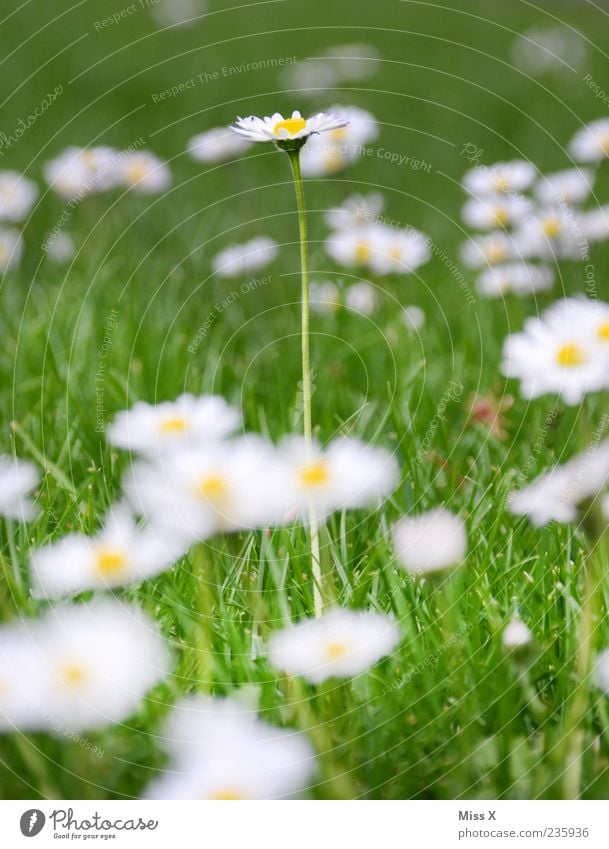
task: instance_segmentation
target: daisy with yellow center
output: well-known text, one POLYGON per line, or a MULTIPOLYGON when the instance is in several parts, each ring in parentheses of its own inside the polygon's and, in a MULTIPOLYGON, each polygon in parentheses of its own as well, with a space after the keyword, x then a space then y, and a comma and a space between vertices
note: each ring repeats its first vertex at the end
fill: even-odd
POLYGON ((574 342, 566 342, 559 347, 556 353, 556 361, 559 365, 567 368, 580 366, 587 361, 587 354, 581 346, 574 342))
POLYGON ((347 123, 338 113, 319 113, 307 119, 303 117, 299 111, 294 111, 291 116, 286 118, 280 113, 275 113, 269 117, 261 118, 254 116, 239 118, 231 125, 231 129, 236 133, 251 142, 262 142, 266 141, 283 142, 297 140, 304 140, 313 133, 331 132, 342 129, 347 123))

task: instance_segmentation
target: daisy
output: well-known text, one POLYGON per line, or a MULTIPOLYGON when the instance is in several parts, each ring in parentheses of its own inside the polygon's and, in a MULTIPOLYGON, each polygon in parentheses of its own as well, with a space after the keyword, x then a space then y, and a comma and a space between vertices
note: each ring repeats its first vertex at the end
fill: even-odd
POLYGON ((394 544, 398 561, 403 568, 414 574, 427 574, 458 565, 465 559, 467 546, 467 537, 464 523, 459 516, 443 508, 437 508, 419 515, 411 517, 407 516, 396 523, 393 530, 394 544))
POLYGON ((74 242, 71 236, 62 232, 57 232, 49 235, 45 241, 44 248, 47 256, 53 263, 60 264, 66 263, 74 257, 75 251, 75 247, 74 242))
POLYGON ((318 113, 307 119, 302 117, 300 111, 294 111, 290 118, 285 118, 279 113, 275 113, 270 117, 261 118, 254 116, 243 118, 238 118, 230 127, 234 132, 251 142, 284 142, 296 140, 306 140, 310 135, 336 130, 345 126, 347 122, 341 115, 332 112, 324 113, 318 113))
POLYGON ((27 521, 36 517, 37 510, 34 504, 28 497, 29 493, 40 483, 40 477, 38 472, 32 464, 7 456, 0 456, 0 515, 16 520, 27 521))
POLYGON ((429 239, 415 229, 401 230, 385 227, 376 242, 369 261, 370 268, 373 273, 379 275, 411 273, 424 264, 428 262, 431 257, 431 251, 429 239))
POLYGON ((468 268, 477 269, 490 265, 504 263, 518 255, 513 237, 503 231, 496 231, 485 235, 476 237, 469 240, 461 246, 461 259, 468 268))
POLYGON ((236 134, 226 127, 214 128, 192 137, 187 144, 187 151, 191 158, 197 161, 209 163, 220 163, 229 161, 238 156, 250 147, 251 143, 244 138, 236 134))
POLYGON ((375 288, 368 281, 359 281, 348 286, 345 293, 345 304, 348 309, 366 316, 372 315, 378 307, 378 299, 375 288))
POLYGON ((226 439, 241 425, 241 417, 238 410, 231 406, 220 396, 207 395, 196 397, 191 394, 183 394, 175 400, 152 404, 137 402, 131 410, 118 413, 108 430, 108 439, 111 444, 123 449, 150 456, 155 456, 164 451, 178 446, 211 443, 226 439))
POLYGON ((371 193, 367 195, 355 194, 346 199, 340 206, 329 209, 325 215, 326 222, 331 229, 337 231, 349 230, 376 221, 384 209, 384 199, 380 193, 371 193))
POLYGON ((527 319, 523 331, 509 336, 504 344, 501 372, 507 376, 521 379, 521 394, 526 398, 535 398, 548 393, 557 394, 569 405, 579 404, 586 393, 606 388, 609 384, 609 362, 605 351, 589 333, 587 322, 582 320, 571 310, 561 308, 538 318, 527 319))
POLYGON ((537 176, 537 170, 531 163, 521 160, 515 160, 508 162, 499 162, 490 166, 476 166, 465 174, 462 183, 465 190, 476 197, 492 195, 499 193, 519 193, 526 190, 537 176))
POLYGON ((214 699, 197 696, 181 700, 171 714, 165 734, 166 744, 171 756, 170 771, 151 783, 145 793, 145 798, 154 799, 259 800, 292 797, 306 790, 316 770, 315 754, 303 733, 277 728, 261 720, 236 701, 228 699, 214 699))
POLYGON ((601 242, 609 239, 609 205, 604 205, 592 210, 581 213, 578 217, 578 224, 582 234, 583 238, 590 242, 601 242))
POLYGON ((117 170, 117 179, 120 184, 141 194, 153 194, 165 191, 170 186, 172 181, 171 172, 167 164, 159 159, 156 155, 148 151, 139 151, 122 154, 117 170))
POLYGON ((585 201, 591 192, 595 178, 595 173, 590 169, 573 168, 549 174, 538 178, 534 187, 534 194, 539 203, 543 205, 552 205, 563 203, 576 205, 585 201))
POLYGON ((23 249, 23 242, 19 231, 0 228, 0 271, 6 271, 17 267, 20 262, 23 249))
POLYGON ((518 230, 513 237, 520 256, 527 258, 556 259, 579 259, 586 250, 577 220, 571 211, 563 206, 541 208, 532 212, 521 222, 518 230))
POLYGON ((477 289, 479 293, 487 297, 499 297, 509 292, 522 296, 541 291, 546 291, 552 288, 555 278, 554 270, 547 266, 516 262, 493 266, 483 271, 477 281, 477 289))
POLYGON ((529 628, 518 617, 514 617, 505 628, 502 635, 502 642, 504 647, 508 649, 515 649, 522 648, 528 645, 532 642, 533 636, 529 628))
POLYGON ((101 192, 113 187, 116 183, 117 167, 120 157, 118 152, 107 146, 98 146, 90 148, 68 147, 59 156, 45 164, 43 171, 45 179, 54 191, 67 200, 79 199, 92 192, 101 192))
POLYGON ((41 724, 40 705, 40 694, 38 690, 38 683, 41 677, 38 658, 32 644, 32 635, 21 622, 17 624, 0 625, 0 732, 7 731, 34 729, 41 724))
POLYGON ((246 243, 231 246, 223 250, 212 259, 212 266, 214 271, 219 277, 226 278, 250 274, 264 268, 274 260, 278 252, 278 245, 273 239, 266 237, 257 237, 246 243))
POLYGON ((373 255, 381 251, 386 245, 385 228, 380 225, 370 224, 334 233, 329 236, 325 243, 325 249, 327 254, 340 265, 350 267, 362 267, 369 266, 373 255))
POLYGON ((417 330, 423 327, 425 323, 425 315, 423 310, 419 306, 411 305, 403 308, 401 312, 401 316, 404 323, 409 330, 417 330))
POLYGON ((282 81, 286 91, 297 89, 308 96, 316 96, 320 89, 328 89, 341 83, 362 81, 368 79, 375 74, 378 68, 379 53, 371 44, 356 43, 329 47, 320 54, 286 67, 282 74, 282 81))
POLYGON ((124 720, 136 710, 149 690, 168 675, 170 663, 169 655, 153 621, 143 614, 135 605, 106 599, 69 607, 51 608, 38 625, 37 649, 40 665, 43 721, 40 725, 59 732, 64 727, 76 731, 92 729, 124 720))
POLYGON ((92 538, 78 533, 71 533, 58 542, 35 550, 30 555, 34 594, 38 598, 58 598, 68 595, 73 595, 88 589, 111 588, 140 582, 150 578, 169 568, 185 551, 172 535, 161 533, 152 527, 140 528, 126 508, 118 506, 111 511, 101 531, 92 538))
POLYGON ((391 617, 379 613, 334 608, 315 619, 307 619, 274 634, 268 643, 268 659, 272 666, 291 676, 301 676, 314 685, 331 678, 349 678, 366 671, 392 652, 400 638, 398 626, 391 617))
POLYGON ((577 161, 594 163, 599 162, 609 156, 609 118, 601 118, 590 123, 579 130, 575 135, 569 145, 569 150, 572 155, 577 161))
POLYGON ((314 281, 310 283, 309 294, 311 309, 316 312, 322 314, 328 314, 336 312, 341 306, 341 297, 339 289, 332 281, 318 282, 314 281))
POLYGON ((521 196, 510 196, 501 193, 478 198, 471 197, 462 208, 461 217, 465 224, 474 228, 482 230, 492 230, 498 227, 508 227, 517 223, 523 219, 531 207, 531 202, 521 196))
POLYGON ((609 440, 605 440, 592 445, 566 463, 557 466, 536 478, 533 482, 522 489, 511 493, 508 503, 510 511, 516 515, 527 516, 534 526, 543 526, 554 520, 565 524, 577 519, 579 505, 583 502, 594 498, 606 487, 609 480, 609 440))
POLYGON ((0 220, 7 220, 15 222, 22 221, 30 212, 39 194, 38 186, 18 172, 14 171, 1 171, 0 176, 0 220))
POLYGON ((336 173, 356 161, 363 152, 365 145, 376 139, 378 132, 378 124, 372 114, 359 108, 336 106, 334 110, 344 118, 346 124, 325 134, 312 137, 301 151, 301 168, 304 176, 315 177, 336 173))

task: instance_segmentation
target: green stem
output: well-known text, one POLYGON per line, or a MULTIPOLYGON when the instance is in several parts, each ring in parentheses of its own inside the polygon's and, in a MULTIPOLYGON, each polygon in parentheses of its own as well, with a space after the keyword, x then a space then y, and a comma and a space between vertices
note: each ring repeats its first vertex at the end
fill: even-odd
MULTIPOLYGON (((299 149, 290 149, 288 151, 293 174, 298 210, 301 271, 301 331, 303 427, 306 446, 310 449, 312 444, 312 392, 310 354, 310 316, 309 291, 308 241, 306 211, 302 176, 300 166, 299 149)), ((318 523, 312 503, 309 508, 309 526, 311 543, 314 607, 315 616, 320 617, 323 607, 323 596, 318 523)))
POLYGON ((198 620, 196 628, 196 638, 194 646, 198 688, 201 692, 209 693, 212 685, 214 660, 213 647, 213 625, 215 592, 213 584, 214 574, 210 568, 205 543, 201 543, 194 548, 192 558, 195 578, 198 620))

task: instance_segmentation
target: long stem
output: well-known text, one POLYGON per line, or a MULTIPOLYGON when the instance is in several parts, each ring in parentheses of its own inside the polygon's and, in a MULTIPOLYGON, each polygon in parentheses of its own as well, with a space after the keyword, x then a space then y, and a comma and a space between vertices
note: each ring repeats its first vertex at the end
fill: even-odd
MULTIPOLYGON (((310 316, 309 293, 308 242, 306 213, 303 184, 298 149, 288 151, 293 173, 298 210, 301 270, 301 339, 302 361, 302 392, 303 426, 305 442, 309 449, 312 444, 312 393, 310 355, 310 316)), ((318 522, 312 503, 309 509, 309 526, 310 532, 315 617, 320 617, 323 606, 322 583, 318 522)))

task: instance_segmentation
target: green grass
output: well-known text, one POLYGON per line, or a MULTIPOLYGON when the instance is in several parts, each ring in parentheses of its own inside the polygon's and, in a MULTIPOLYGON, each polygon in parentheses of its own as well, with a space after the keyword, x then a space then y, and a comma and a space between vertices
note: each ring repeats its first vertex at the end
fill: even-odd
MULTIPOLYGON (((64 93, 0 160, 39 179, 43 162, 66 145, 102 142, 123 148, 138 139, 171 162, 176 185, 163 199, 133 199, 114 193, 85 200, 66 226, 80 247, 73 264, 64 270, 43 261, 40 246, 66 206, 47 192, 25 228, 26 252, 21 271, 4 276, 0 292, 0 450, 45 463, 41 519, 16 533, 18 563, 25 571, 28 550, 74 529, 93 530, 118 494, 126 459, 110 450, 97 428, 96 390, 103 390, 103 423, 138 399, 171 399, 183 391, 220 393, 242 407, 247 428, 277 437, 299 428, 299 277, 296 209, 287 156, 261 146, 233 165, 205 169, 185 157, 185 141, 194 133, 241 115, 299 106, 299 94, 282 92, 274 71, 232 75, 155 104, 151 95, 199 73, 269 57, 305 57, 340 41, 374 42, 383 57, 378 74, 366 83, 320 94, 317 106, 348 102, 370 109, 382 123, 378 147, 424 159, 432 170, 414 172, 373 155, 334 179, 307 181, 313 276, 348 277, 325 257, 323 211, 354 191, 383 190, 389 217, 420 228, 455 262, 461 239, 459 178, 468 165, 460 151, 470 141, 483 149, 485 162, 524 154, 545 170, 568 166, 564 146, 581 122, 603 115, 604 108, 576 73, 531 80, 508 64, 511 34, 555 13, 591 38, 588 72, 602 85, 609 39, 605 15, 590 5, 542 4, 547 14, 524 2, 413 2, 259 2, 238 10, 226 4, 193 28, 158 34, 144 10, 99 33, 95 6, 50 1, 17 8, 0 25, 7 54, 3 64, 2 125, 8 135, 58 83, 64 93), (242 284, 213 279, 209 260, 223 245, 267 233, 282 244, 268 284, 240 296, 225 310, 214 306, 242 284), (118 311, 101 383, 96 377, 110 310, 118 311), (187 350, 207 316, 218 313, 195 355, 187 350)), ((583 448, 604 411, 604 398, 590 397, 580 409, 564 408, 545 398, 527 404, 498 372, 503 337, 560 293, 583 291, 583 269, 566 263, 554 293, 521 301, 471 302, 438 256, 417 275, 381 282, 381 310, 371 319, 345 313, 313 317, 314 423, 321 441, 345 431, 396 451, 403 483, 379 512, 336 515, 322 532, 322 557, 330 593, 343 605, 391 611, 399 620, 404 639, 393 656, 353 681, 314 688, 279 679, 256 650, 274 628, 313 609, 307 536, 301 527, 216 540, 160 578, 124 592, 155 616, 174 649, 175 673, 126 725, 86 737, 104 753, 41 735, 0 738, 0 794, 6 798, 122 798, 136 796, 164 760, 154 740, 171 705, 181 694, 202 690, 225 696, 246 685, 268 720, 308 731, 321 759, 313 795, 376 798, 516 798, 560 796, 565 707, 575 685, 574 658, 581 591, 582 539, 572 528, 534 529, 506 512, 506 495, 516 484, 583 448), (439 586, 411 581, 396 566, 387 531, 398 516, 444 503, 467 518, 471 549, 464 567, 439 586), (468 400, 474 392, 516 395, 505 417, 505 440, 469 420, 468 400), (517 607, 536 635, 536 648, 523 667, 501 649, 501 630, 517 607), (407 332, 398 313, 400 304, 418 304, 428 317, 420 335, 407 332), (463 384, 461 399, 447 404, 446 422, 436 422, 437 409, 452 380, 463 384), (535 444, 551 410, 555 412, 546 438, 535 444)), ((586 689, 582 796, 601 799, 609 793, 607 707, 591 687, 586 689)), ((601 298, 609 255, 600 248, 593 257, 601 298)), ((595 623, 595 648, 609 647, 609 627, 605 615, 595 623)), ((6 530, 2 528, 2 552, 10 557, 6 530)), ((4 591, 4 618, 14 616, 4 591)), ((605 174, 597 196, 607 199, 605 174)), ((606 580, 599 609, 607 610, 606 580)), ((113 0, 104 15, 124 5, 113 0)), ((30 601, 28 614, 45 607, 30 601)))

